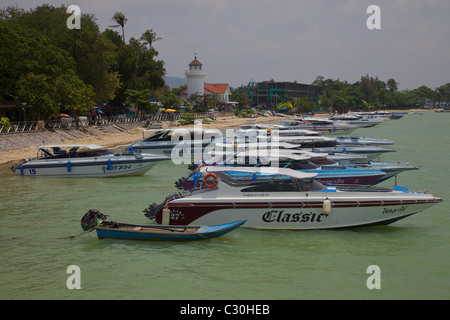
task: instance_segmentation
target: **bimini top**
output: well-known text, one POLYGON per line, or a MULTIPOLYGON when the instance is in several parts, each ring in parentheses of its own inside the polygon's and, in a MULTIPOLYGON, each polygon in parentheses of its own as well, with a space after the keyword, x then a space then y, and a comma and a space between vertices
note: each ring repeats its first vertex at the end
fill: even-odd
POLYGON ((200 169, 200 172, 205 173, 224 172, 229 171, 248 172, 249 174, 254 173, 258 173, 272 175, 281 175, 297 179, 305 179, 317 177, 317 173, 305 172, 290 169, 286 168, 270 167, 252 167, 218 166, 205 166, 200 169))

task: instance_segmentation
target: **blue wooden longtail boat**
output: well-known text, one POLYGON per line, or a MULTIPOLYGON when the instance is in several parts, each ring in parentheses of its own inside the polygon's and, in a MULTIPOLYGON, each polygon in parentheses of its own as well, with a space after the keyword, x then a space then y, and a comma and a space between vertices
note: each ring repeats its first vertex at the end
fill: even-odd
POLYGON ((107 217, 95 209, 91 209, 83 218, 81 223, 83 230, 88 231, 96 230, 99 239, 109 238, 118 239, 141 240, 199 240, 212 238, 222 236, 239 227, 245 223, 245 219, 230 223, 218 225, 192 226, 190 225, 159 225, 155 224, 145 225, 130 224, 103 220, 107 217))

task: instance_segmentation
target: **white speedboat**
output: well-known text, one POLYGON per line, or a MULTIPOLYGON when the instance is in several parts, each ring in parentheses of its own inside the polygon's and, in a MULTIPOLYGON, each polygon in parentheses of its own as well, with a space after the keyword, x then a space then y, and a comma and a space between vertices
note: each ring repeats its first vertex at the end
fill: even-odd
POLYGON ((324 186, 315 180, 316 174, 286 169, 274 168, 222 167, 212 166, 199 169, 203 177, 197 183, 206 183, 208 187, 185 195, 178 194, 167 197, 165 201, 159 205, 153 205, 146 209, 146 217, 155 218, 157 223, 177 225, 202 224, 222 224, 244 219, 248 220, 245 227, 269 229, 291 229, 296 230, 344 228, 373 225, 386 225, 420 212, 442 201, 443 200, 427 193, 411 192, 405 188, 388 189, 357 188, 352 192, 324 186), (236 181, 224 172, 237 170, 253 175, 257 173, 267 175, 267 179, 236 181), (287 179, 272 178, 283 174, 287 179))
POLYGON ((383 139, 378 139, 365 137, 355 136, 349 136, 347 137, 339 136, 335 138, 340 145, 349 146, 362 146, 366 145, 379 146, 394 145, 394 142, 389 140, 383 139))
POLYGON ((380 118, 373 115, 367 114, 352 113, 348 113, 346 114, 334 115, 329 119, 332 120, 346 121, 350 124, 356 125, 359 127, 370 127, 374 126, 383 122, 388 118, 380 118))
POLYGON ((336 134, 349 133, 360 127, 341 121, 335 121, 323 118, 313 117, 304 117, 302 118, 296 117, 289 121, 283 121, 282 124, 287 127, 291 129, 303 129, 315 131, 318 131, 324 134, 336 134))
POLYGON ((205 148, 214 142, 222 141, 223 137, 222 133, 218 130, 208 129, 186 128, 164 129, 155 131, 149 136, 129 146, 129 150, 135 151, 137 150, 143 153, 161 154, 170 156, 175 154, 175 152, 187 155, 201 154, 205 148))
POLYGON ((321 132, 304 129, 292 129, 292 127, 285 126, 281 125, 271 124, 254 124, 252 125, 242 125, 237 132, 237 136, 244 135, 252 135, 250 134, 259 135, 269 135, 272 131, 276 130, 279 135, 297 135, 312 136, 316 136, 321 134, 321 132))
POLYGON ((27 176, 48 177, 113 177, 129 175, 142 175, 152 168, 158 161, 171 159, 167 156, 135 153, 129 153, 115 154, 103 147, 94 144, 82 145, 68 144, 70 145, 45 145, 38 147, 38 153, 36 158, 25 160, 11 168, 14 173, 27 176))

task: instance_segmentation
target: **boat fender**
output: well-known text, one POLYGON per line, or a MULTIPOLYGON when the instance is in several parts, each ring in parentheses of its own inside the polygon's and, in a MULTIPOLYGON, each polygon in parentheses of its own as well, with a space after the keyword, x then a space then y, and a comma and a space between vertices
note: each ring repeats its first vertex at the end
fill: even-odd
POLYGON ((71 163, 69 160, 67 163, 67 171, 70 172, 71 172, 71 163))
POLYGON ((23 164, 21 164, 20 166, 20 170, 22 177, 24 175, 24 171, 23 164))
POLYGON ((162 211, 162 223, 160 224, 165 225, 169 225, 170 223, 170 209, 166 208, 165 207, 162 211))
POLYGON ((331 213, 331 202, 327 197, 327 199, 323 201, 323 213, 327 215, 331 213))
POLYGON ((209 174, 206 174, 203 180, 203 182, 206 186, 208 188, 212 188, 216 187, 218 183, 218 179, 216 175, 212 173, 207 173, 209 174))
POLYGON ((108 165, 107 170, 112 170, 112 163, 111 159, 108 159, 108 165))

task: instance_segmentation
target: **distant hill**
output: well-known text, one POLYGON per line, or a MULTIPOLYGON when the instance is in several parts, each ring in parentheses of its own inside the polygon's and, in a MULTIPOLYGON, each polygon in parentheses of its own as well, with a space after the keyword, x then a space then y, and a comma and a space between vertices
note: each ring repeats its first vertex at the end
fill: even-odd
POLYGON ((183 85, 186 85, 187 83, 187 82, 186 78, 180 77, 173 77, 167 76, 169 77, 163 77, 165 81, 167 86, 169 86, 169 88, 177 88, 183 85))

